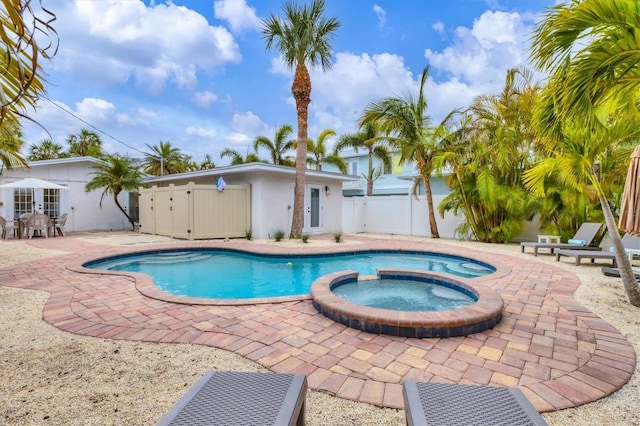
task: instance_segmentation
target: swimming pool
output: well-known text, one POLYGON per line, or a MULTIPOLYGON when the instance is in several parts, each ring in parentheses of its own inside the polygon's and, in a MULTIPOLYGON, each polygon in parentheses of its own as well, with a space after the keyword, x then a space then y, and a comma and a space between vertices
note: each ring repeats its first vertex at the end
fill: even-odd
POLYGON ((280 255, 264 255, 226 249, 182 249, 146 252, 100 259, 82 264, 86 268, 116 271, 141 272, 151 276, 155 284, 160 290, 172 294, 198 298, 225 299, 245 299, 305 295, 309 294, 311 285, 318 277, 338 271, 350 269, 358 271, 362 275, 375 275, 377 268, 408 268, 444 272, 466 278, 479 277, 496 271, 491 265, 464 257, 430 252, 404 251, 368 251, 319 255, 284 256, 280 255))

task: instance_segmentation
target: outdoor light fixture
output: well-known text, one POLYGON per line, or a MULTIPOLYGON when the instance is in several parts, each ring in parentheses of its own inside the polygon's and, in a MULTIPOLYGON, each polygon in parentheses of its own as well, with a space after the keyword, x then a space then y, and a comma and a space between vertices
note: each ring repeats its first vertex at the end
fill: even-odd
POLYGON ((325 186, 325 195, 328 196, 330 195, 331 191, 329 186, 325 186))

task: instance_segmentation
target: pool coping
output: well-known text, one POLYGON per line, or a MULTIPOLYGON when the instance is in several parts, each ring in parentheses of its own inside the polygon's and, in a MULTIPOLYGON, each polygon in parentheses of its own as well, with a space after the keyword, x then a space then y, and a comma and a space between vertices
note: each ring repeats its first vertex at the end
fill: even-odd
POLYGON ((469 306, 457 309, 430 312, 424 311, 400 311, 369 307, 351 302, 335 294, 332 290, 337 284, 358 280, 359 272, 350 270, 337 272, 320 277, 311 285, 311 295, 313 306, 324 315, 332 320, 356 329, 375 334, 384 334, 404 337, 423 338, 464 336, 484 331, 493 327, 501 320, 504 302, 501 296, 490 288, 480 283, 443 273, 411 269, 391 268, 378 268, 377 278, 397 278, 404 279, 411 277, 422 279, 436 279, 450 284, 454 287, 461 287, 475 295, 477 301, 469 306))

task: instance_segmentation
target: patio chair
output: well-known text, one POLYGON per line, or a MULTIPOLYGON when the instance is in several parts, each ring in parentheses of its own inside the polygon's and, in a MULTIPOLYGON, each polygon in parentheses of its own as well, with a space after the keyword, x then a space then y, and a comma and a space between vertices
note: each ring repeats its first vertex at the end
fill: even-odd
POLYGON ((14 221, 7 222, 7 221, 4 217, 0 216, 0 220, 1 236, 2 239, 6 239, 7 231, 8 230, 12 230, 14 238, 16 237, 16 232, 17 234, 18 228, 14 221))
POLYGON ((59 218, 55 220, 51 220, 51 224, 50 224, 49 228, 51 231, 50 236, 51 232, 55 237, 56 231, 59 236, 64 236, 64 226, 65 226, 68 215, 68 213, 63 213, 59 218))
POLYGON ((47 215, 40 213, 34 213, 27 218, 25 229, 26 235, 29 235, 30 240, 36 233, 41 235, 47 238, 49 218, 47 215))
MULTIPOLYGON (((609 251, 597 252, 587 252, 580 250, 560 249, 556 251, 556 261, 559 261, 561 256, 574 257, 576 265, 580 265, 582 259, 588 259, 594 264, 596 259, 600 259, 611 260, 613 269, 617 267, 617 263, 613 247, 611 247, 609 251)), ((634 255, 640 256, 640 237, 629 234, 625 234, 622 239, 623 246, 628 257, 631 261, 634 255)))
POLYGON ((601 223, 591 223, 585 222, 580 227, 573 238, 569 239, 567 243, 529 242, 521 242, 521 252, 524 253, 525 247, 530 247, 534 249, 534 255, 537 256, 539 249, 549 249, 552 254, 555 249, 593 250, 598 251, 603 249, 595 244, 596 238, 600 236, 603 226, 601 223))
POLYGON ((441 383, 428 383, 405 381, 403 387, 403 394, 405 406, 406 423, 410 426, 417 425, 548 425, 520 390, 513 387, 499 387, 441 383))
POLYGON ((205 374, 175 405, 166 415, 161 418, 157 425, 286 425, 304 425, 307 382, 305 374, 286 374, 239 372, 216 372, 212 371, 205 374))

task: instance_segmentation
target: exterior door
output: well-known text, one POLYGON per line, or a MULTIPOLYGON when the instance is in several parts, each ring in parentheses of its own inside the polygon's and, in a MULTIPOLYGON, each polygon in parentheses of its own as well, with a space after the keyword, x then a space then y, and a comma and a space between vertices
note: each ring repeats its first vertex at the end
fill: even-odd
POLYGON ((307 232, 317 232, 322 230, 322 222, 321 218, 322 206, 322 187, 318 185, 308 185, 305 197, 305 211, 304 230, 307 232))

